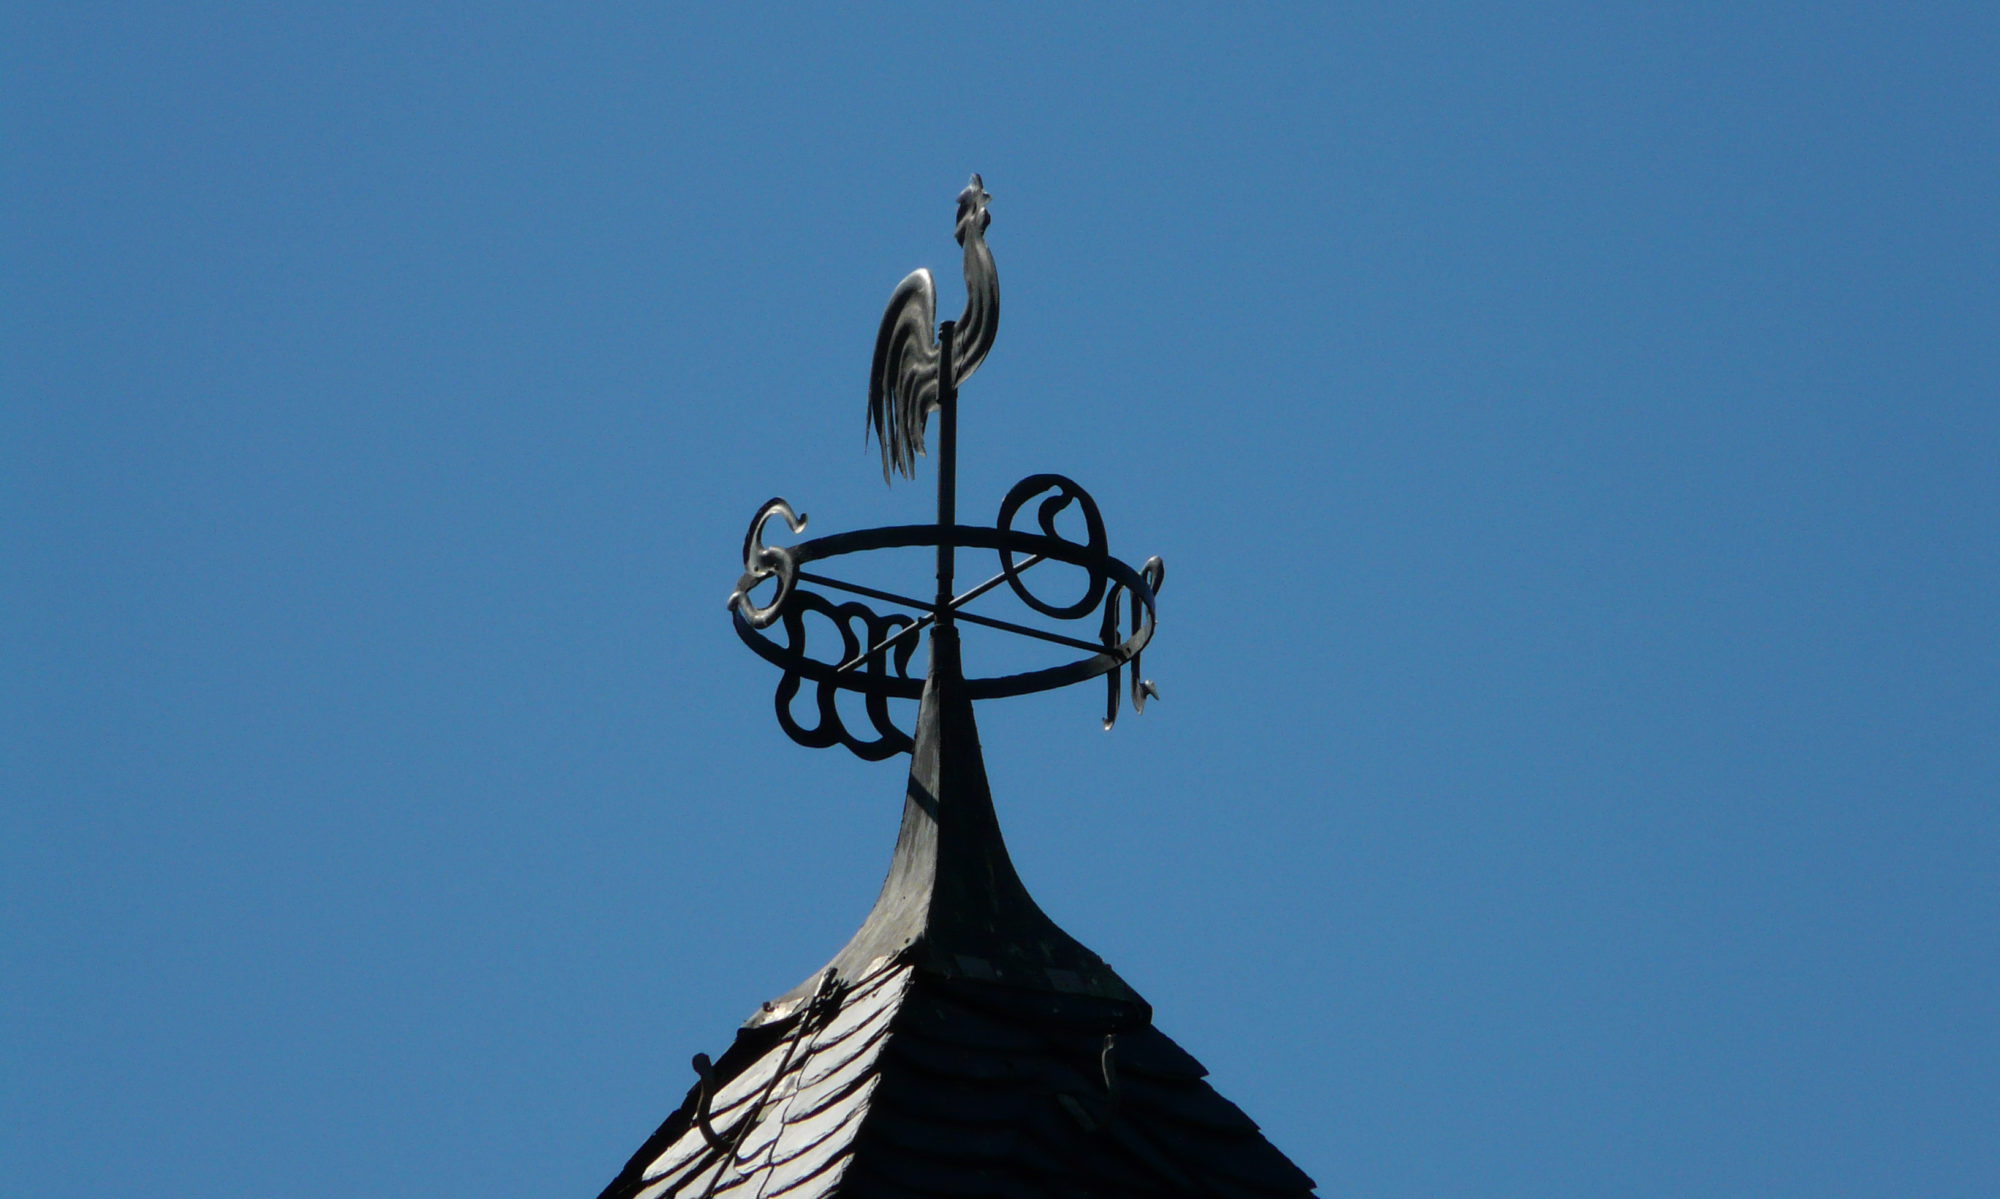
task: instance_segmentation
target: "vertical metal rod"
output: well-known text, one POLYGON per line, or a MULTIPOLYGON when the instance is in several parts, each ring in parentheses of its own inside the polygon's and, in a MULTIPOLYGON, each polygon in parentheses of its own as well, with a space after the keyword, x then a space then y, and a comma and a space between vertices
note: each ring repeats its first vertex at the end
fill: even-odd
POLYGON ((937 568, 937 623, 940 628, 952 625, 952 611, 949 605, 954 594, 955 548, 947 531, 955 525, 956 457, 956 383, 953 367, 955 322, 947 321, 942 324, 939 336, 938 397, 940 412, 938 482, 938 520, 940 527, 937 568))

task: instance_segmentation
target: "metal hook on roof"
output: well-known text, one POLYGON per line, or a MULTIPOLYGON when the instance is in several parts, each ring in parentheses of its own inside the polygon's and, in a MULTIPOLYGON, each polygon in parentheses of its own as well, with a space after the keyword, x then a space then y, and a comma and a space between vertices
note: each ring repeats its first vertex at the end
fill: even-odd
POLYGON ((1121 1090, 1120 1081, 1115 1061, 1116 1033, 1106 1033, 1099 1059, 1106 1089, 1108 1106, 1107 1118, 1114 1118, 1117 1114, 1121 1099, 1121 1090))
POLYGON ((704 1052, 693 1055, 692 1065, 700 1080, 695 1113, 695 1122, 704 1139, 711 1150, 720 1151, 726 1147, 712 1126, 710 1107, 716 1092, 715 1079, 712 1060, 704 1052))

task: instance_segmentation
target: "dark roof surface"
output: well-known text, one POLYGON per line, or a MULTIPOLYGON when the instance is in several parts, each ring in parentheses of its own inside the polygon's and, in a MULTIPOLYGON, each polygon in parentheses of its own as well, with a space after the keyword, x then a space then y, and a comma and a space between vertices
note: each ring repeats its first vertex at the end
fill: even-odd
POLYGON ((888 879, 869 920, 827 968, 754 1015, 719 1061, 603 1193, 601 1199, 663 1199, 670 1196, 812 1199, 913 1196, 1217 1196, 1229 1199, 1310 1195, 1314 1183, 1266 1140, 1253 1121, 1204 1082, 1205 1068, 1151 1024, 1151 1009, 1111 968, 1053 924, 1020 886, 994 817, 969 702, 960 691, 955 635, 948 628, 934 633, 932 670, 921 707, 902 830, 888 879))

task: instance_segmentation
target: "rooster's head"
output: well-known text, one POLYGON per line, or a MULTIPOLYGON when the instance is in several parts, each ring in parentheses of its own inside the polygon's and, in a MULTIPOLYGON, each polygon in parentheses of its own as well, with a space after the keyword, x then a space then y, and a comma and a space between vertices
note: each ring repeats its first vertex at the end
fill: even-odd
POLYGON ((992 197, 984 190, 981 176, 974 172, 968 185, 957 197, 958 207, 955 235, 957 241, 962 245, 966 242, 968 235, 982 237, 990 222, 987 205, 992 197))

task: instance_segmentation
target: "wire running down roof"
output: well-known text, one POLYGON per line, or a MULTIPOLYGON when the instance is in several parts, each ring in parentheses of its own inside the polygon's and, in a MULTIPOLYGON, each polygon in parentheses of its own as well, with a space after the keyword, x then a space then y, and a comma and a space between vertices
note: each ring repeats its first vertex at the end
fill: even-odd
POLYGON ((1109 966, 1044 915, 1017 878, 997 825, 953 628, 937 628, 918 720, 903 822, 888 878, 870 918, 825 969, 754 1014, 719 1061, 696 1060, 703 1077, 603 1193, 601 1199, 863 1199, 928 1196, 1050 1197, 1213 1196, 1223 1199, 1274 1199, 1311 1194, 1314 1183, 1264 1138, 1257 1125, 1204 1081, 1205 1068, 1152 1025, 1152 1010, 1109 966))

